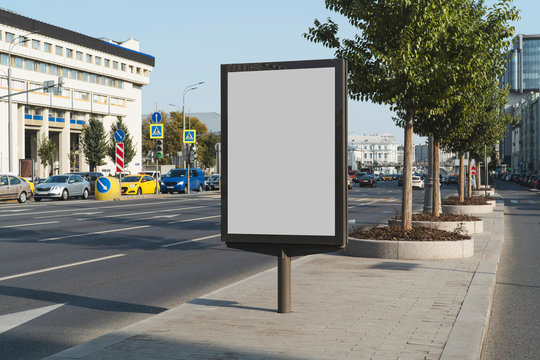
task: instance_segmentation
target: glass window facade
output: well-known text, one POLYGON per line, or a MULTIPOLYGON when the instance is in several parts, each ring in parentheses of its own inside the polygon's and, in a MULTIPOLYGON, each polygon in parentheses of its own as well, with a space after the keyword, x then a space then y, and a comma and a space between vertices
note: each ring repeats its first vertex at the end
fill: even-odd
POLYGON ((519 35, 514 39, 512 48, 509 53, 509 59, 507 63, 505 72, 501 79, 502 83, 508 84, 511 91, 521 93, 540 90, 540 36, 535 36, 519 35))

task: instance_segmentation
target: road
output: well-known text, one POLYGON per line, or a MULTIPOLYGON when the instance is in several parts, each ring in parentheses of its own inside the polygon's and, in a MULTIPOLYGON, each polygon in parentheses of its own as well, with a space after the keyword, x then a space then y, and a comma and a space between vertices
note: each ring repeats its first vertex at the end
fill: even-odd
POLYGON ((538 260, 540 256, 540 243, 538 234, 540 230, 540 195, 513 183, 499 182, 497 192, 504 197, 505 225, 505 240, 500 259, 490 321, 482 356, 482 360, 511 359, 538 359, 540 347, 540 270, 538 260))
MULTIPOLYGON (((197 195, 174 195, 163 198, 151 198, 112 202, 82 200, 29 202, 25 204, 0 203, 0 359, 38 359, 81 343, 179 305, 192 299, 276 265, 275 259, 268 256, 228 249, 220 241, 220 198, 217 192, 205 192, 197 195)), ((395 213, 400 211, 401 188, 393 181, 380 183, 377 188, 358 188, 357 184, 349 193, 349 219, 354 219, 357 224, 372 224, 383 223, 395 213)), ((414 190, 414 208, 421 209, 424 191, 414 190)), ((455 191, 455 189, 443 187, 444 191, 455 191)))

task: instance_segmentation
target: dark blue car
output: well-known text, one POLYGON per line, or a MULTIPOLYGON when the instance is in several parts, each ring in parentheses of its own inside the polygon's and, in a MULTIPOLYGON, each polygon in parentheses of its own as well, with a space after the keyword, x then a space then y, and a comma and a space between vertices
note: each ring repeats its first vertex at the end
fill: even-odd
MULTIPOLYGON (((160 183, 160 193, 171 193, 175 192, 182 193, 187 193, 187 169, 174 169, 169 171, 166 175, 162 176, 160 183)), ((193 191, 193 190, 202 191, 205 186, 203 170, 199 169, 190 169, 190 190, 193 191)))

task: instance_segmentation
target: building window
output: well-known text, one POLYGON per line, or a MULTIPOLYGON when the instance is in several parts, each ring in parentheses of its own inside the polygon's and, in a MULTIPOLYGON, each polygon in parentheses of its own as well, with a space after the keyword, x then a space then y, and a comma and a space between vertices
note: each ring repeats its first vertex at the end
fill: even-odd
POLYGON ((15 67, 19 68, 23 68, 23 59, 19 57, 14 57, 15 65, 15 67))
POLYGON ((91 63, 92 61, 92 55, 88 54, 86 54, 86 62, 91 63))
POLYGON ((66 68, 62 68, 62 75, 64 78, 68 78, 69 72, 70 71, 66 68))
POLYGON ((117 61, 113 61, 113 69, 118 69, 118 62, 117 61))
POLYGON ((58 74, 58 66, 50 64, 49 67, 49 74, 57 76, 58 74))
POLYGON ((3 53, 1 54, 0 55, 0 62, 2 65, 6 65, 7 67, 8 63, 8 55, 3 53))
POLYGON ((14 34, 12 33, 6 32, 6 42, 10 43, 13 42, 14 38, 14 34))
POLYGON ((56 55, 61 55, 59 56, 63 55, 63 48, 61 46, 57 46, 55 47, 56 51, 56 55))
POLYGON ((49 43, 44 43, 44 51, 50 53, 52 52, 52 45, 49 43))
POLYGON ((71 49, 66 48, 66 57, 71 58, 73 58, 73 50, 71 49))
POLYGON ((25 69, 28 70, 35 71, 36 69, 36 62, 34 60, 26 59, 25 60, 25 69))
POLYGON ((96 56, 95 59, 95 64, 97 65, 101 65, 101 57, 96 56))
POLYGON ((121 71, 126 71, 126 64, 122 63, 121 66, 121 71))
POLYGON ((89 97, 89 94, 86 92, 75 91, 74 94, 74 99, 77 100, 88 101, 89 97))
POLYGON ((98 76, 95 74, 91 74, 90 77, 90 82, 94 84, 96 84, 98 81, 98 76))
POLYGON ((104 66, 106 67, 110 67, 110 60, 108 59, 104 59, 104 66))
POLYGON ((79 51, 78 52, 77 50, 76 55, 77 60, 82 61, 83 59, 83 53, 79 51))
POLYGON ((40 41, 38 40, 32 40, 32 48, 36 50, 40 50, 40 41))

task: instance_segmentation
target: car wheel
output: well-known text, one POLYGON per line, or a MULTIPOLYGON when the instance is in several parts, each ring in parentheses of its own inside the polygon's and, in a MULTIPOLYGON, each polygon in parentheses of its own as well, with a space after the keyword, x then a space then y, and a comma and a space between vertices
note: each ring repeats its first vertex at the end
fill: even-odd
POLYGON ((38 198, 34 197, 34 201, 39 201, 37 202, 41 201, 41 198, 38 198))
POLYGON ((81 197, 83 199, 88 199, 89 193, 88 189, 85 188, 81 197))
POLYGON ((139 187, 137 191, 137 195, 142 195, 142 189, 139 187))
POLYGON ((201 186, 200 184, 198 191, 198 192, 202 192, 203 190, 202 184, 201 186))
POLYGON ((21 203, 25 203, 27 199, 27 195, 25 191, 21 192, 18 198, 18 202, 21 203))
POLYGON ((61 200, 66 200, 70 197, 69 196, 67 189, 64 189, 61 196, 61 200))
POLYGON ((187 194, 188 192, 188 188, 189 187, 185 186, 183 192, 183 194, 187 194))

